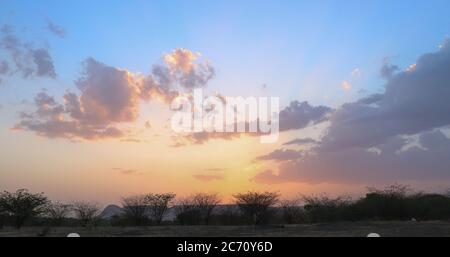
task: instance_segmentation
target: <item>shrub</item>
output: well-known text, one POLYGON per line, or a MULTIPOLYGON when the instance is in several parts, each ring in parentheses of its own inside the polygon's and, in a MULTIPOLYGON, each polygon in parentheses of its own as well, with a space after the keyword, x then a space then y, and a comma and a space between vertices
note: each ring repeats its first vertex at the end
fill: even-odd
POLYGON ((34 194, 29 192, 25 189, 20 189, 13 193, 5 191, 2 193, 0 193, 0 209, 14 220, 14 226, 17 228, 21 228, 27 220, 31 219, 41 214, 45 211, 45 207, 49 202, 46 196, 41 193, 34 194))

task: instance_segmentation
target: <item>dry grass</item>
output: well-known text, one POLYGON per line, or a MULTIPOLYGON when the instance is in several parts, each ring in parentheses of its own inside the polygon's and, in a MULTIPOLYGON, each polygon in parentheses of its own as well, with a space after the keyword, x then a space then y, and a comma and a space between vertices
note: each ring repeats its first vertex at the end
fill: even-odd
POLYGON ((62 237, 72 232, 78 233, 82 236, 97 237, 103 236, 110 237, 124 236, 129 237, 163 237, 167 236, 182 237, 211 236, 240 236, 259 237, 272 236, 277 237, 281 236, 294 237, 363 237, 372 232, 378 233, 382 236, 388 237, 405 236, 450 236, 450 222, 437 221, 429 222, 406 222, 396 221, 394 222, 346 222, 327 224, 292 225, 256 227, 250 226, 162 226, 140 227, 99 227, 95 228, 63 227, 56 227, 49 230, 42 227, 26 227, 19 230, 12 228, 5 228, 0 231, 0 236, 20 237, 21 236, 36 236, 43 235, 53 237, 62 237))

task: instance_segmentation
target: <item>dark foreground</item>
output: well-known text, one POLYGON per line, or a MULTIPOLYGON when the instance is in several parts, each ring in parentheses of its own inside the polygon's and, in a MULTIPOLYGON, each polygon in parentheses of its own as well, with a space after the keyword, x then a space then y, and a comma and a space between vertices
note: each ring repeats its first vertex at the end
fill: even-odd
POLYGON ((65 236, 70 233, 75 232, 82 236, 107 237, 115 237, 119 236, 134 237, 181 237, 214 236, 225 237, 229 236, 266 237, 266 236, 275 237, 364 237, 368 234, 374 232, 386 237, 411 236, 433 236, 446 237, 450 236, 450 222, 446 221, 411 222, 399 221, 392 222, 346 222, 327 224, 315 224, 299 225, 269 226, 258 227, 248 226, 162 226, 140 227, 98 227, 94 228, 66 227, 45 228, 41 227, 25 227, 19 230, 11 228, 5 228, 0 231, 0 237, 8 236, 12 237, 21 236, 41 236, 58 237, 65 236))

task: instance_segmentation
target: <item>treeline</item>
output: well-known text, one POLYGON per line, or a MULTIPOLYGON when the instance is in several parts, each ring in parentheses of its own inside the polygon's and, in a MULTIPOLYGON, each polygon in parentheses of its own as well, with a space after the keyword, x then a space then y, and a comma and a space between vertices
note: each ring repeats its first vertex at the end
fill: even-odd
POLYGON ((101 208, 98 204, 89 202, 78 202, 70 203, 52 202, 42 193, 31 193, 27 190, 23 189, 13 192, 6 192, 0 193, 0 229, 4 226, 14 226, 18 228, 24 226, 96 226, 100 225, 121 226, 145 226, 166 224, 185 225, 249 225, 314 223, 348 221, 377 220, 445 220, 450 219, 450 196, 446 194, 433 194, 413 191, 407 186, 395 184, 382 189, 369 188, 367 194, 363 197, 355 200, 347 197, 329 197, 325 195, 311 196, 301 196, 295 199, 281 200, 278 192, 248 192, 233 195, 234 200, 232 204, 221 204, 221 200, 218 194, 208 193, 199 193, 183 198, 178 198, 172 193, 138 195, 122 198, 120 212, 106 219, 100 216, 101 208), (169 213, 174 217, 169 220, 163 218, 169 213))

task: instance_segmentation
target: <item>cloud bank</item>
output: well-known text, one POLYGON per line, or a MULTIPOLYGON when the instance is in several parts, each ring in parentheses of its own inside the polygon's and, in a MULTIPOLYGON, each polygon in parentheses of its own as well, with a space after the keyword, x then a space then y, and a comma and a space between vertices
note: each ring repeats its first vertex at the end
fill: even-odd
POLYGON ((371 95, 354 102, 345 104, 330 114, 329 119, 330 125, 319 143, 308 152, 300 156, 287 159, 283 156, 269 155, 282 162, 277 172, 266 170, 256 175, 254 180, 261 183, 275 183, 295 181, 309 183, 334 182, 351 183, 400 180, 418 180, 427 179, 431 180, 450 179, 450 164, 448 156, 450 149, 450 140, 440 131, 450 126, 450 44, 448 39, 437 52, 422 55, 417 61, 414 68, 401 71, 395 65, 390 68, 382 67, 381 72, 387 80, 384 93, 371 95))

